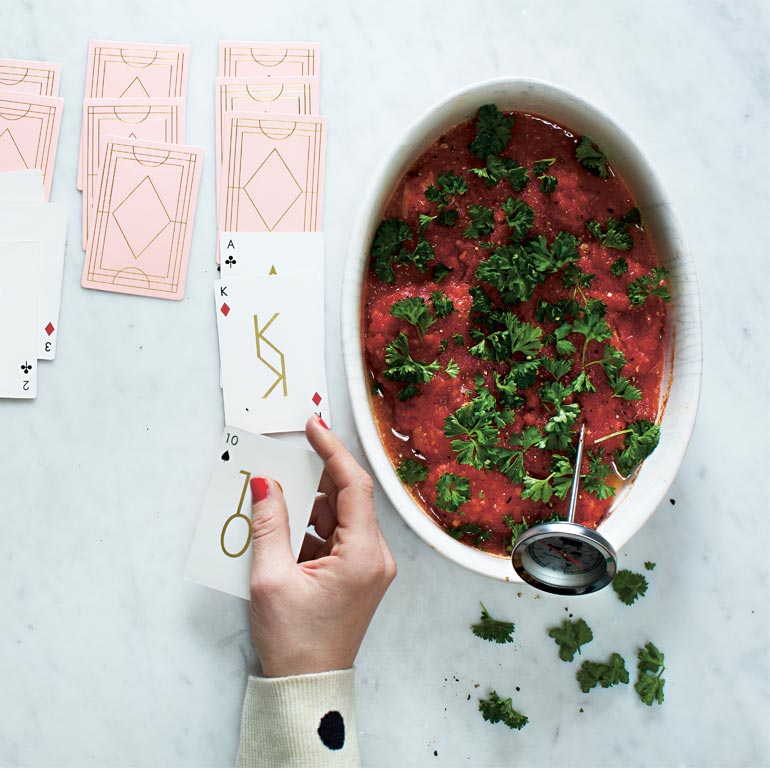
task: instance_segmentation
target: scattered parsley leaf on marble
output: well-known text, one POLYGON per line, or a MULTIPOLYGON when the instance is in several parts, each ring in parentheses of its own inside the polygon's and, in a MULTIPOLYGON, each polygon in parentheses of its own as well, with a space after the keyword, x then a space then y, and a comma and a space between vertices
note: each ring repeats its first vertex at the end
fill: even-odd
POLYGON ((644 564, 645 568, 649 571, 651 571, 655 569, 656 565, 656 563, 651 561, 645 561, 644 564))
POLYGON ((495 723, 502 722, 512 729, 520 730, 529 722, 528 717, 525 716, 513 709, 511 698, 502 699, 493 689, 490 694, 488 699, 479 699, 479 710, 485 720, 491 723, 495 723))
POLYGON ((629 606, 635 602, 637 598, 645 595, 648 587, 647 579, 642 575, 629 570, 624 569, 617 572, 612 581, 613 588, 622 602, 629 606))
POLYGON ((564 620, 560 627, 551 628, 548 632, 549 637, 553 638, 555 642, 559 647, 559 656, 563 661, 570 662, 574 659, 575 653, 580 654, 582 646, 587 644, 593 640, 593 634, 591 629, 583 619, 579 619, 575 621, 564 620))
POLYGON ((664 659, 664 654, 656 648, 652 642, 648 642, 644 647, 638 649, 638 662, 637 666, 638 676, 635 689, 643 703, 650 706, 655 702, 662 704, 664 700, 664 690, 665 680, 661 677, 665 670, 664 659))
POLYGON ((515 623, 511 622, 497 620, 490 615, 484 605, 480 601, 481 611, 481 617, 479 622, 471 625, 472 632, 477 636, 485 640, 500 644, 508 643, 513 641, 512 635, 515 628, 515 623))
POLYGON ((594 687, 600 684, 603 689, 620 683, 629 684, 629 673, 625 666, 625 660, 617 653, 612 653, 607 663, 584 661, 577 673, 576 677, 581 687, 582 692, 587 693, 594 687))

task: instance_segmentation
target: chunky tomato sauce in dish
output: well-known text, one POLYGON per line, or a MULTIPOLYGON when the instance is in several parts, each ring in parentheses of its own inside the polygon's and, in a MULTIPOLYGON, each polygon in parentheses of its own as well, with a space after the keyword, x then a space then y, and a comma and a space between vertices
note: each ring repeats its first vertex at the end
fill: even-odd
POLYGON ((593 528, 608 514, 616 492, 658 444, 660 429, 656 423, 666 348, 669 285, 637 207, 596 143, 534 114, 500 112, 494 104, 481 107, 476 118, 446 132, 415 161, 393 191, 371 245, 363 308, 364 352, 370 377, 373 410, 382 440, 398 475, 424 510, 454 538, 494 555, 507 556, 516 537, 535 522, 565 517, 578 432, 585 422, 586 438, 577 521, 593 528))

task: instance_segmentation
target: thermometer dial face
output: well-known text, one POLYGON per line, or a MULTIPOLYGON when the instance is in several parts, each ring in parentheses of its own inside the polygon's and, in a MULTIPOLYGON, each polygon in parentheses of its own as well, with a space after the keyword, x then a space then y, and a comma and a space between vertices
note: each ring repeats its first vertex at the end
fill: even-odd
POLYGON ((513 546, 512 565, 521 578, 535 587, 551 593, 570 595, 578 595, 594 592, 610 583, 616 572, 616 555, 611 545, 602 535, 584 526, 568 522, 554 522, 534 526, 524 532, 513 546))

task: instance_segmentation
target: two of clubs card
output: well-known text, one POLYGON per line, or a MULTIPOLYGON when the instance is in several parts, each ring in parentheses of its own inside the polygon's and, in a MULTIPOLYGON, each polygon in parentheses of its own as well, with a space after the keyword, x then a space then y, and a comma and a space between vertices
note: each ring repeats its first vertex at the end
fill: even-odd
POLYGON ((249 580, 252 558, 251 535, 251 506, 250 479, 257 476, 275 479, 282 487, 288 511, 291 547, 294 558, 298 557, 312 509, 323 468, 320 458, 311 450, 228 426, 224 430, 215 454, 213 470, 185 570, 185 577, 189 580, 245 599, 249 599, 249 580))
POLYGON ((0 398, 33 398, 37 397, 38 360, 53 360, 56 356, 68 212, 62 204, 46 202, 45 177, 40 169, 0 172, 0 398))
POLYGON ((82 190, 82 238, 85 255, 81 284, 87 288, 173 300, 183 300, 203 157, 202 148, 185 145, 185 111, 190 49, 186 46, 91 40, 89 47, 78 168, 77 187, 82 190))

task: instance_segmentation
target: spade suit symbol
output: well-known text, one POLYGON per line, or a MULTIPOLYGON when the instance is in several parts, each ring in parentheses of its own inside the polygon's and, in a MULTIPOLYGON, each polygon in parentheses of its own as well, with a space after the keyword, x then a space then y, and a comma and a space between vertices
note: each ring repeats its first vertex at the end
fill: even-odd
POLYGON ((228 449, 221 455, 221 459, 226 462, 229 461, 230 457, 228 449))

